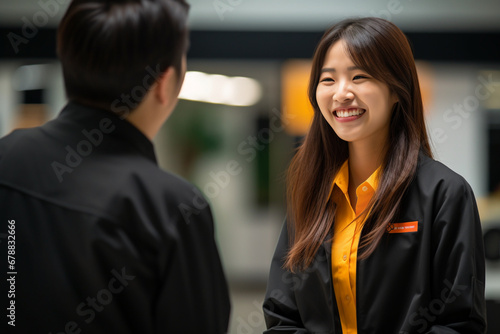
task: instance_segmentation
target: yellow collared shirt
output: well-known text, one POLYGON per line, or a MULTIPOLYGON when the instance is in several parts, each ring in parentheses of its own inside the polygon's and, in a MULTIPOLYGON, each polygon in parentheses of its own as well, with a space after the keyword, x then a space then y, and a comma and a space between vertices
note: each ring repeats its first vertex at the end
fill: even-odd
POLYGON ((364 182, 356 189, 357 203, 355 209, 351 205, 348 192, 349 178, 349 174, 348 161, 346 161, 341 168, 335 177, 333 184, 333 191, 332 195, 337 205, 332 246, 332 276, 335 294, 339 312, 343 334, 357 334, 356 305, 356 267, 358 246, 361 232, 366 216, 365 216, 351 224, 366 208, 378 186, 378 176, 380 171, 380 167, 364 182))

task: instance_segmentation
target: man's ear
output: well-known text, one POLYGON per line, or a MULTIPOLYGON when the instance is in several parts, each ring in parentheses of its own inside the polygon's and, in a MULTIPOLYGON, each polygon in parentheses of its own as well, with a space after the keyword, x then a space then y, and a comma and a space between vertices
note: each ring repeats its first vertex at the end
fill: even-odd
POLYGON ((175 82, 175 72, 174 67, 170 66, 157 78, 154 89, 154 95, 158 101, 162 105, 166 105, 170 103, 172 86, 175 82))

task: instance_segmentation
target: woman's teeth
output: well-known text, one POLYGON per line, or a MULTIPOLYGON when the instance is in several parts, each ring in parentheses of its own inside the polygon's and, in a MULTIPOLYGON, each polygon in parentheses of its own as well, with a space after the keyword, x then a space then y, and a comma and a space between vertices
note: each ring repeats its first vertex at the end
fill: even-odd
POLYGON ((347 110, 340 110, 336 111, 336 113, 337 117, 342 118, 356 116, 363 114, 366 111, 363 109, 351 109, 347 110))

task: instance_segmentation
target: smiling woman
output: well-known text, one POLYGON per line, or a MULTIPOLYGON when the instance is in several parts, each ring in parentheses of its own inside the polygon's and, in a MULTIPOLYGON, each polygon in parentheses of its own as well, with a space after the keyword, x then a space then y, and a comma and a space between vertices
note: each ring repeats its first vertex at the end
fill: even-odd
MULTIPOLYGON (((348 185, 352 189, 357 187, 382 165, 379 189, 372 200, 372 215, 368 216, 367 238, 376 242, 361 242, 366 248, 361 254, 361 258, 373 251, 384 232, 387 222, 392 219, 404 193, 415 172, 419 153, 432 157, 424 121, 422 101, 415 64, 409 43, 402 31, 390 22, 376 18, 343 21, 327 31, 318 45, 313 61, 309 90, 309 98, 315 111, 310 131, 290 166, 288 177, 288 204, 289 216, 299 221, 320 222, 332 225, 333 221, 326 219, 325 214, 333 215, 333 207, 327 204, 330 197, 333 179, 349 157, 350 178, 356 178, 348 185), (354 122, 340 122, 335 109, 352 106, 369 111, 354 122), (311 197, 304 201, 303 197, 313 191, 317 193, 324 208, 317 210, 313 204, 317 199, 311 197), (310 171, 311 161, 319 161, 314 172, 310 171), (375 131, 385 124, 386 131, 375 131), (372 138, 362 141, 358 139, 376 137, 376 143, 372 138)), ((307 265, 312 254, 329 231, 328 227, 308 222, 306 230, 316 227, 323 232, 316 242, 302 244, 299 240, 306 235, 299 226, 295 226, 297 240, 286 261, 290 267, 302 264, 307 265), (296 257, 301 253, 299 246, 306 249, 305 258, 296 257)))
POLYGON ((323 36, 314 55, 308 93, 314 112, 311 127, 290 165, 287 180, 287 218, 272 262, 264 310, 269 333, 287 332, 300 333, 386 334, 391 333, 485 333, 484 260, 481 226, 473 193, 469 185, 463 178, 432 158, 424 120, 422 101, 415 64, 409 43, 402 31, 391 22, 378 18, 347 19, 330 28, 323 36))
POLYGON ((324 66, 321 72, 320 81, 317 87, 316 98, 323 116, 341 139, 357 146, 362 140, 373 149, 384 147, 387 141, 391 112, 398 99, 384 82, 374 79, 364 70, 355 66, 347 52, 345 42, 341 40, 335 43, 329 50, 326 56, 324 66))

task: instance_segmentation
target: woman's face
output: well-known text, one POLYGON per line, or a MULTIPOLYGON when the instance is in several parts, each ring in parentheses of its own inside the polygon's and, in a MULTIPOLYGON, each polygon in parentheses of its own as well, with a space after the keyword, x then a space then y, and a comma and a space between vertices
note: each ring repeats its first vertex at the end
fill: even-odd
POLYGON ((356 67, 347 53, 345 43, 342 39, 331 46, 326 55, 316 92, 316 98, 323 116, 340 138, 350 143, 365 142, 380 145, 385 145, 389 131, 389 127, 392 109, 397 100, 395 94, 391 93, 388 86, 384 83, 373 78, 363 70, 356 67))

